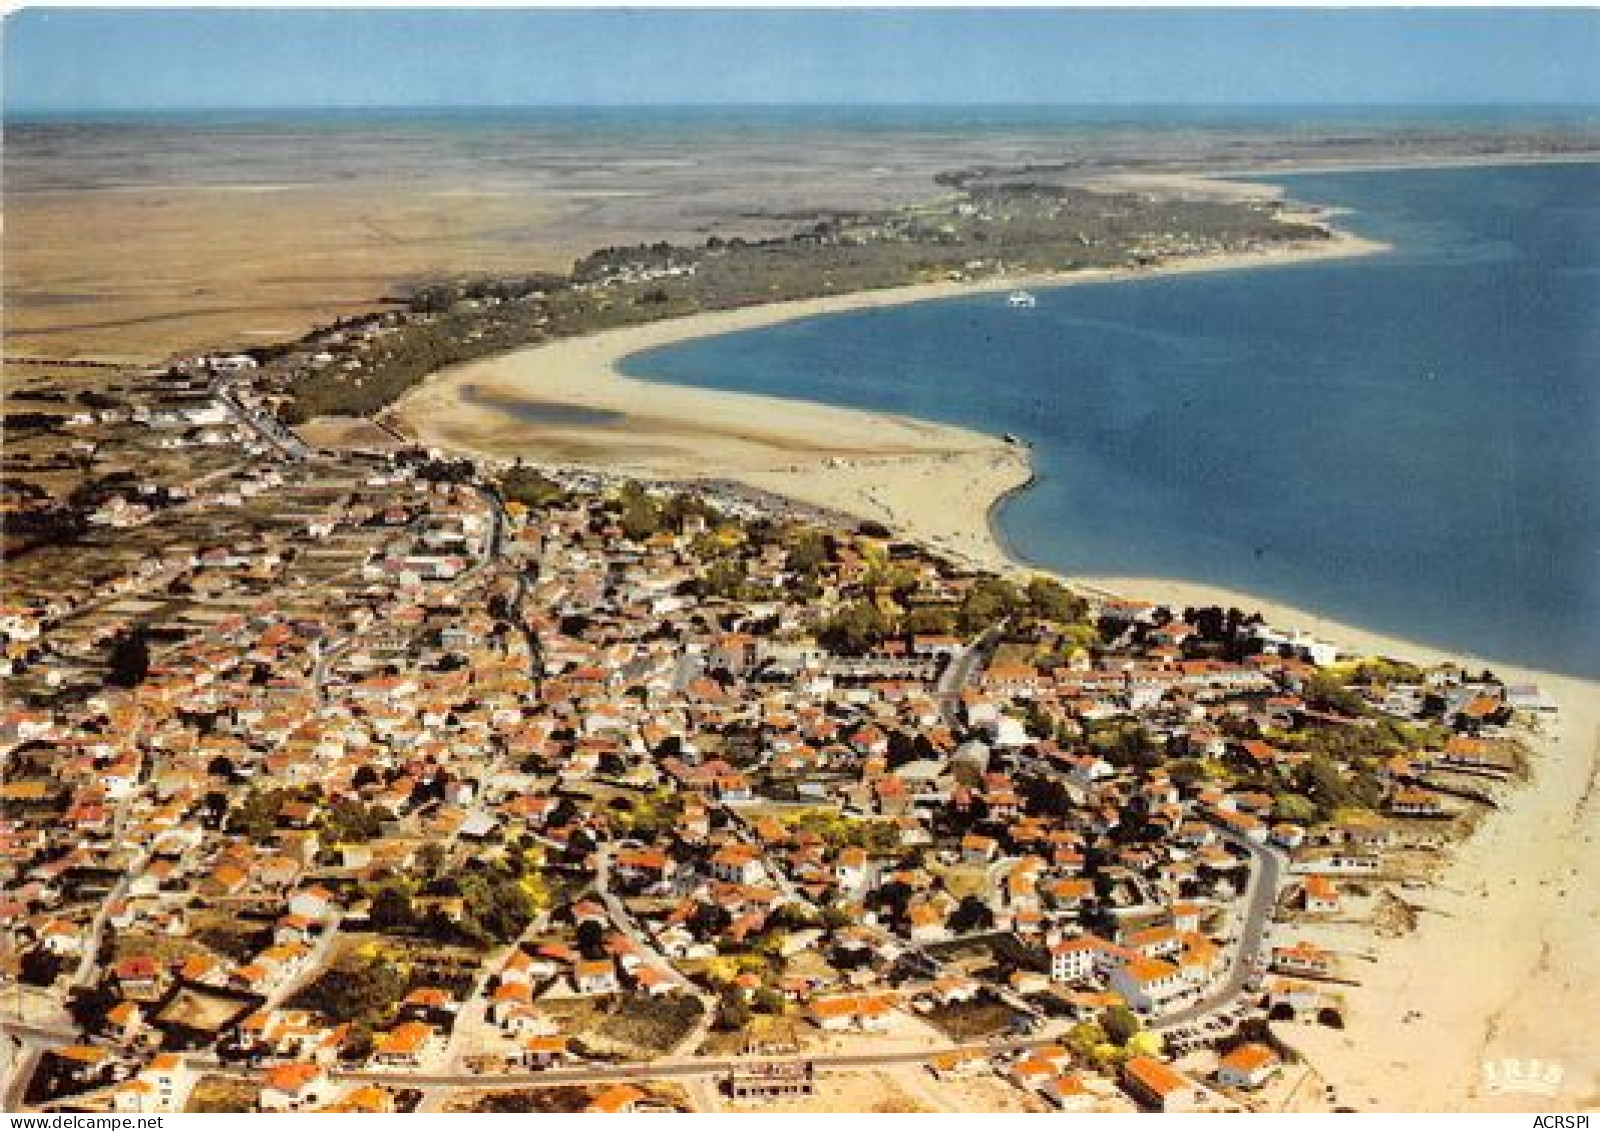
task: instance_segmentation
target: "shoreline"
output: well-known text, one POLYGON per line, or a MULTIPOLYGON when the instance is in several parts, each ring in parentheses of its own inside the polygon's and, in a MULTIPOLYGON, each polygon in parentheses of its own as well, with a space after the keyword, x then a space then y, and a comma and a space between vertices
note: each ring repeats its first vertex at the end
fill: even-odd
MULTIPOLYGON (((974 430, 912 417, 761 394, 713 390, 630 377, 620 369, 629 358, 659 347, 829 314, 880 309, 920 302, 1002 294, 1013 289, 1076 286, 1177 275, 1282 267, 1385 253, 1391 246, 1332 227, 1326 209, 1284 208, 1283 219, 1322 226, 1326 237, 1247 251, 1184 256, 1152 265, 1008 276, 969 282, 941 281, 702 313, 546 343, 440 370, 412 389, 379 417, 426 446, 475 456, 681 480, 730 479, 807 504, 875 521, 970 566, 1005 573, 1028 567, 1004 546, 994 520, 1000 505, 1035 478, 1026 447, 974 430)), ((1283 196, 1277 185, 1234 183, 1223 186, 1228 193, 1270 200, 1283 196)), ((314 421, 311 431, 336 443, 339 430, 314 421)))
MULTIPOLYGON (((1282 1036, 1338 1087, 1343 1105, 1379 1110, 1518 1109, 1526 1096, 1492 1094, 1481 1075, 1481 1062, 1503 1058, 1561 1063, 1567 1075, 1553 1103, 1568 1108, 1591 1106, 1600 1089, 1583 1019, 1600 1013, 1600 991, 1581 972, 1592 957, 1591 924, 1599 915, 1595 890, 1581 886, 1586 850, 1598 832, 1594 805, 1600 748, 1600 685, 1588 680, 1470 657, 1327 619, 1314 611, 1176 578, 1063 577, 1077 588, 1165 603, 1237 605, 1262 612, 1275 626, 1303 628, 1354 653, 1489 666, 1505 680, 1536 682, 1561 711, 1536 745, 1532 780, 1451 853, 1448 862, 1423 895, 1427 905, 1415 930, 1384 939, 1367 927, 1354 928, 1355 942, 1374 962, 1360 965, 1362 983, 1346 990, 1349 1017, 1344 1031, 1283 1027, 1282 1036), (1573 1005, 1552 1022, 1545 1005, 1558 997, 1573 1005)), ((624 359, 655 346, 828 313, 1037 286, 1075 285, 1198 271, 1244 269, 1375 253, 1385 246, 1335 230, 1326 245, 1294 253, 1198 258, 1152 269, 913 287, 697 316, 541 346, 436 374, 391 410, 420 441, 492 458, 526 457, 541 438, 553 448, 535 461, 683 479, 724 478, 886 526, 964 564, 1005 574, 1040 572, 1009 552, 994 521, 1001 505, 1036 477, 1026 448, 957 427, 800 401, 647 382, 617 372, 624 359), (453 392, 469 382, 515 401, 624 412, 634 443, 614 435, 622 429, 531 427, 500 409, 464 405, 453 392), (663 416, 680 428, 676 438, 659 434, 663 416)), ((1228 184, 1228 191, 1281 192, 1274 186, 1228 184)))
MULTIPOLYGON (((380 415, 424 445, 490 459, 513 459, 673 479, 732 479, 803 502, 881 522, 972 565, 1003 572, 1018 568, 1018 559, 1003 546, 993 519, 1002 502, 1034 479, 1026 447, 975 430, 906 416, 760 394, 705 389, 629 377, 620 369, 629 358, 656 348, 800 319, 1027 289, 1086 285, 1196 273, 1281 267, 1384 253, 1391 246, 1332 227, 1324 210, 1284 209, 1284 219, 1319 224, 1327 237, 1257 250, 1181 257, 1152 265, 1009 276, 970 282, 941 281, 703 313, 551 342, 448 368, 431 375, 380 415)), ((1276 185, 1231 183, 1226 192, 1263 199, 1282 197, 1276 185)), ((312 431, 337 444, 339 428, 312 421, 312 431)))
MULTIPOLYGON (((1394 649, 1396 655, 1458 661, 1548 679, 1586 678, 1473 655, 1330 619, 1315 610, 1195 579, 1066 574, 1032 563, 1007 543, 996 519, 1004 504, 1037 480, 1028 445, 960 426, 905 415, 778 396, 681 385, 628 376, 621 368, 633 357, 657 348, 810 318, 1027 289, 1090 285, 1199 273, 1275 268, 1388 253, 1393 246, 1332 226, 1341 209, 1288 206, 1279 213, 1287 221, 1321 225, 1329 236, 1260 250, 1195 255, 1144 266, 1008 276, 969 282, 941 281, 706 312, 535 345, 439 370, 379 415, 380 422, 423 444, 491 460, 510 460, 685 481, 730 479, 827 510, 882 524, 970 566, 1005 574, 1044 573, 1103 595, 1182 604, 1219 603, 1281 610, 1287 622, 1342 645, 1394 649), (980 505, 952 522, 953 500, 980 505), (942 481, 939 493, 921 489, 928 475, 942 481)), ((1264 178, 1294 169, 1256 168, 1232 171, 1121 173, 1090 179, 1103 186, 1284 201, 1286 189, 1264 178)), ((1598 162, 1597 154, 1436 158, 1398 164, 1307 168, 1325 172, 1598 162)))
POLYGON ((1327 164, 1293 162, 1279 166, 1256 164, 1241 169, 1210 168, 1198 175, 1207 178, 1243 178, 1323 174, 1471 168, 1480 168, 1600 163, 1600 149, 1569 152, 1484 154, 1394 160, 1340 161, 1336 159, 1327 164))

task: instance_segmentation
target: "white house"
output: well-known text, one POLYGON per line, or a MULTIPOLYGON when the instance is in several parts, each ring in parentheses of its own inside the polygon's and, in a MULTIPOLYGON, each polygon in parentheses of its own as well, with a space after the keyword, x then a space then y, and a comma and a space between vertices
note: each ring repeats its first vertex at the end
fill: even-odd
POLYGON ((113 1105, 119 1113, 159 1114, 179 1112, 184 1110, 195 1078, 177 1054, 162 1053, 157 1055, 132 1078, 119 1085, 113 1097, 113 1105))
POLYGON ((743 843, 734 843, 725 846, 711 858, 710 869, 713 876, 720 880, 731 883, 752 884, 760 880, 763 874, 760 855, 754 847, 743 843))
POLYGON ((267 1071, 258 1099, 258 1105, 263 1112, 286 1112, 301 1111, 321 1106, 329 1100, 331 1091, 330 1082, 325 1070, 321 1065, 305 1062, 292 1062, 275 1066, 267 1071))
POLYGON ((1260 1087, 1281 1069, 1281 1061, 1277 1053, 1267 1046, 1259 1043, 1248 1043, 1235 1048, 1221 1059, 1217 1074, 1217 1081, 1224 1086, 1252 1090, 1260 1087))
POLYGON ((1109 984, 1111 990, 1117 993, 1136 1011, 1149 1014, 1160 1011, 1191 988, 1180 967, 1172 963, 1157 959, 1138 958, 1112 971, 1109 984))
POLYGON ((1094 973, 1100 947, 1097 940, 1084 936, 1060 941, 1050 948, 1051 960, 1051 979, 1058 982, 1072 982, 1084 980, 1094 973))

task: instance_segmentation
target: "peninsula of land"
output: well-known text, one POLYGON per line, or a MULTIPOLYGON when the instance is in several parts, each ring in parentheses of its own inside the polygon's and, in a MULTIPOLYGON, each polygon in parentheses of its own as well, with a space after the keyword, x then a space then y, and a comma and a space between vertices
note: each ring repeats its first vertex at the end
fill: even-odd
MULTIPOLYGON (((996 542, 988 517, 997 500, 1026 483, 1031 474, 1025 448, 998 437, 902 417, 769 397, 701 390, 626 377, 617 368, 626 357, 668 344, 834 313, 940 299, 1042 287, 1099 283, 1158 274, 1250 269, 1376 254, 1387 249, 1382 243, 1328 227, 1321 212, 1284 208, 1278 218, 1316 235, 1249 249, 1173 255, 1134 266, 951 280, 716 311, 556 341, 448 369, 422 382, 383 417, 423 444, 495 458, 580 465, 670 479, 733 479, 815 505, 879 522, 983 568, 1002 570, 1015 565, 996 542)), ((1277 201, 1282 191, 1270 186, 1173 178, 1117 181, 1118 192, 1141 186, 1229 201, 1277 201)), ((313 422, 311 435, 335 440, 345 433, 336 420, 313 422)))

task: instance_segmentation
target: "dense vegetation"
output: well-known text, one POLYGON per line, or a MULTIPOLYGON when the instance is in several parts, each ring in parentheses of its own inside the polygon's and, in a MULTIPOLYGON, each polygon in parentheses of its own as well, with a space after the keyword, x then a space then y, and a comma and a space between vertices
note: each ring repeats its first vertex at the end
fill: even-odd
MULTIPOLYGON (((1103 194, 1025 180, 990 178, 969 186, 959 199, 893 211, 830 216, 787 237, 758 240, 711 238, 701 245, 648 244, 600 249, 576 263, 570 274, 467 279, 430 283, 405 299, 403 316, 367 341, 357 332, 330 348, 338 363, 312 366, 292 347, 271 359, 263 375, 280 379, 293 397, 283 410, 290 424, 321 415, 370 415, 392 403, 422 378, 445 367, 543 341, 702 312, 942 280, 1147 263, 1163 254, 1326 235, 1320 228, 1281 222, 1257 205, 1242 202, 1158 200, 1131 194, 1103 194)), ((327 346, 327 331, 308 338, 305 355, 327 346)))

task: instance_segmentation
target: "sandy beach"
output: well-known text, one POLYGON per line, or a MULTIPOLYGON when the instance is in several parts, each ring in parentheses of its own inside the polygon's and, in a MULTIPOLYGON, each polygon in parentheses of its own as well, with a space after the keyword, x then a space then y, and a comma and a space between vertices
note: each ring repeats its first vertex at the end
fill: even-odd
MULTIPOLYGON (((1340 1091, 1340 1103, 1366 1110, 1526 1109, 1533 1096, 1493 1093, 1482 1074, 1482 1062, 1504 1058, 1561 1064, 1564 1075, 1553 1103, 1565 1109, 1600 1104, 1587 1021, 1600 1014, 1600 990, 1583 972, 1593 958, 1598 896, 1584 874, 1596 833, 1593 787, 1600 744, 1600 688, 1591 682, 1453 655, 1216 586, 1167 579, 1088 577, 1066 579, 1096 589, 1178 605, 1222 603, 1258 610, 1279 626, 1304 628, 1353 652, 1491 667, 1506 680, 1537 682, 1561 709, 1538 742, 1533 780, 1506 810, 1493 814, 1455 855, 1440 885, 1420 895, 1425 906, 1416 931, 1395 939, 1353 933, 1350 948, 1378 960, 1360 963, 1362 984, 1347 992, 1351 1015, 1344 1031, 1298 1027, 1285 1034, 1340 1091)), ((1032 286, 1105 281, 1135 273, 1088 272, 1064 278, 1003 280, 977 286, 945 283, 697 316, 533 348, 440 373, 395 406, 393 421, 429 445, 491 457, 591 466, 655 476, 734 479, 795 499, 873 520, 974 565, 1005 572, 1024 570, 999 544, 987 518, 996 501, 1031 478, 1026 449, 977 433, 886 414, 640 381, 618 373, 620 359, 660 345, 826 313, 1032 286)), ((1382 246, 1337 232, 1329 241, 1290 251, 1183 261, 1156 270, 1219 270, 1380 251, 1382 246)), ((1270 186, 1229 187, 1227 191, 1275 192, 1270 186)))
MULTIPOLYGON (((736 479, 786 496, 878 521, 974 564, 1001 571, 1014 566, 985 520, 997 500, 1028 481, 1031 474, 1024 449, 981 433, 890 414, 865 412, 787 399, 705 390, 633 379, 617 370, 623 358, 660 346, 813 316, 1034 287, 1089 284, 1150 275, 1245 269, 1381 253, 1387 245, 1335 230, 1329 238, 1260 252, 1188 257, 1150 268, 1080 271, 1062 275, 1009 277, 976 283, 942 282, 703 314, 542 345, 442 371, 402 398, 385 418, 429 446, 495 458, 583 466, 669 478, 736 479)), ((1230 185, 1229 192, 1268 196, 1278 193, 1271 185, 1230 185)))

